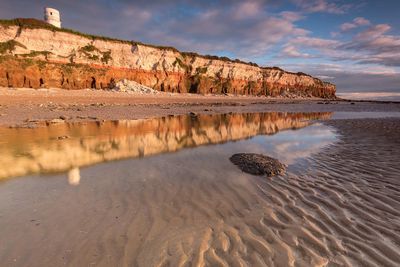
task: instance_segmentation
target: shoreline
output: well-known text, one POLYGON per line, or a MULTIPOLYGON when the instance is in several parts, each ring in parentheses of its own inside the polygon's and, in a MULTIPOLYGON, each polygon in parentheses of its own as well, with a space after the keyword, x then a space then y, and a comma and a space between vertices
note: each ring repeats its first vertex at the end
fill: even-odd
POLYGON ((331 100, 316 98, 278 98, 247 96, 205 95, 163 93, 150 95, 142 94, 132 94, 124 92, 93 90, 36 89, 16 88, 18 89, 0 88, 0 127, 32 127, 38 121, 46 121, 61 119, 70 122, 78 122, 129 119, 133 120, 174 115, 183 115, 192 112, 200 114, 242 113, 263 112, 273 111, 278 112, 336 112, 340 111, 357 112, 371 111, 376 112, 400 112, 400 102, 387 102, 343 99, 331 100))

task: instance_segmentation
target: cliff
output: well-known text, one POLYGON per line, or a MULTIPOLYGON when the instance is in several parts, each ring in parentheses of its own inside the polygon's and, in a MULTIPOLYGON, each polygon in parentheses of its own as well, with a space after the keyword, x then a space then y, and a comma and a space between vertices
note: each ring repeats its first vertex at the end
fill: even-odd
POLYGON ((0 128, 0 135, 5 138, 0 144, 0 150, 3 154, 0 158, 0 179, 4 178, 37 173, 62 172, 79 167, 107 161, 148 156, 162 153, 175 152, 186 148, 246 139, 258 135, 271 135, 284 130, 301 128, 309 125, 311 121, 317 119, 321 120, 330 118, 331 113, 255 113, 246 114, 200 115, 196 117, 186 116, 174 116, 142 120, 124 121, 110 121, 102 123, 88 123, 83 125, 79 123, 64 123, 31 129, 27 128, 0 128), (58 140, 59 136, 70 136, 68 139, 58 140))
POLYGON ((104 89, 112 87, 115 81, 124 78, 130 79, 157 90, 171 92, 184 92, 205 94, 212 93, 220 93, 278 96, 295 96, 335 98, 335 85, 320 80, 303 73, 292 73, 276 68, 259 67, 256 64, 212 56, 204 56, 193 53, 180 52, 174 48, 153 46, 131 41, 125 41, 102 37, 83 34, 66 29, 59 29, 38 20, 30 19, 0 20, 0 86, 11 87, 26 87, 30 88, 51 87, 69 89, 93 88, 104 89))

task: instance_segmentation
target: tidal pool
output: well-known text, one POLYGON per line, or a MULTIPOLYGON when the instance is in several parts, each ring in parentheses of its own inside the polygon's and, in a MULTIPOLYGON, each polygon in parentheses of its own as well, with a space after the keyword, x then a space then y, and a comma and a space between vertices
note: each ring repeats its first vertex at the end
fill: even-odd
MULTIPOLYGON (((72 175, 76 176, 77 168, 103 162, 127 158, 135 158, 164 153, 175 152, 187 148, 224 143, 246 139, 261 135, 272 135, 284 130, 305 128, 312 120, 329 118, 332 113, 260 113, 246 114, 201 115, 195 116, 174 116, 142 120, 136 120, 78 123, 64 123, 34 128, 0 128, 0 150, 1 154, 0 165, 4 166, 0 171, 0 179, 37 173, 48 173, 72 171, 72 175)), ((243 145, 249 146, 258 140, 243 145)), ((298 139, 302 136, 306 138, 307 134, 303 135, 299 134, 298 139)))
POLYGON ((306 266, 332 264, 345 265, 354 263, 339 233, 346 227, 342 217, 347 215, 346 207, 336 214, 346 193, 330 180, 333 188, 329 188, 317 178, 331 169, 316 168, 311 158, 324 150, 328 150, 340 140, 335 129, 320 122, 331 117, 332 113, 258 113, 254 114, 239 114, 179 116, 132 121, 116 121, 100 123, 68 123, 30 129, 0 129, 0 178, 0 266, 250 266, 306 266), (231 155, 240 152, 262 153, 278 159, 288 165, 287 174, 270 178, 253 176, 243 173, 228 160, 231 155))

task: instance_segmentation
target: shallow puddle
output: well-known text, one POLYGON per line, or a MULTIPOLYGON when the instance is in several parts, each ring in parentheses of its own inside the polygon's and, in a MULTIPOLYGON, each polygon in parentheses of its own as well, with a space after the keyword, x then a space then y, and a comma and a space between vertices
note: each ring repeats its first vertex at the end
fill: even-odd
MULTIPOLYGON (((310 158, 340 141, 335 129, 320 122, 330 118, 332 113, 263 113, 259 114, 241 114, 178 116, 146 120, 77 124, 62 124, 32 129, 1 129, 1 178, 15 178, 0 180, 0 262, 5 266, 262 266, 308 266, 332 264, 351 265, 358 244, 348 247, 341 237, 348 232, 341 224, 350 225, 343 221, 348 215, 344 202, 347 191, 334 182, 331 175, 323 181, 318 178, 330 172, 329 167, 315 169, 315 163, 310 158), (262 153, 278 159, 289 166, 286 175, 269 178, 254 176, 243 173, 228 160, 231 155, 240 152, 262 153)), ((325 158, 323 164, 330 162, 332 158, 325 158)), ((356 186, 357 180, 351 179, 352 186, 356 186)), ((370 234, 367 224, 365 235, 370 234)), ((390 252, 394 258, 397 252, 390 252)))
MULTIPOLYGON (((76 168, 118 159, 143 157, 162 153, 175 152, 187 148, 192 148, 204 145, 218 144, 246 139, 261 135, 272 135, 284 130, 300 129, 309 125, 312 120, 329 118, 332 113, 270 113, 254 114, 239 114, 175 116, 142 120, 75 123, 63 123, 34 128, 0 128, 0 165, 4 166, 0 171, 0 178, 5 178, 37 173, 46 173, 71 171, 73 176, 76 172, 76 168)), ((310 137, 307 133, 298 135, 296 144, 310 137)), ((244 145, 258 144, 263 145, 264 141, 258 138, 244 145)))

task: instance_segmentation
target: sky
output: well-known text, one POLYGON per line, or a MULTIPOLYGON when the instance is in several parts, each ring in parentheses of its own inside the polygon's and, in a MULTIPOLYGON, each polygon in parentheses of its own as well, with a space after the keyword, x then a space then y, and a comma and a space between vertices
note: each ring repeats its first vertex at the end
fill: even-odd
POLYGON ((359 0, 351 1, 329 0, 214 0, 62 0, 0 0, 0 18, 5 19, 28 17, 42 19, 44 6, 57 8, 61 13, 63 27, 77 30, 82 32, 160 45, 173 46, 182 51, 192 51, 204 54, 227 56, 257 63, 262 66, 277 66, 286 70, 305 72, 337 85, 337 92, 395 92, 400 93, 400 0, 359 0))

